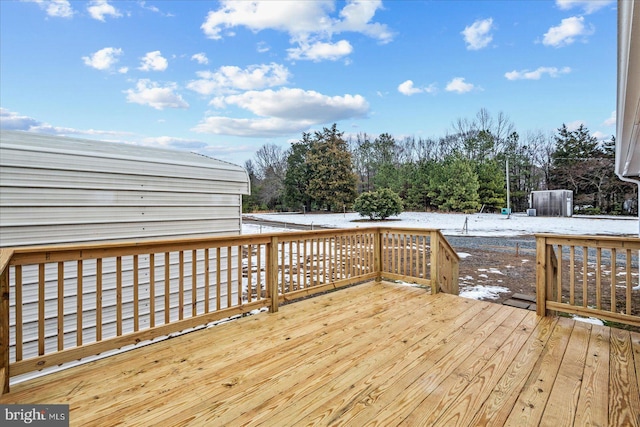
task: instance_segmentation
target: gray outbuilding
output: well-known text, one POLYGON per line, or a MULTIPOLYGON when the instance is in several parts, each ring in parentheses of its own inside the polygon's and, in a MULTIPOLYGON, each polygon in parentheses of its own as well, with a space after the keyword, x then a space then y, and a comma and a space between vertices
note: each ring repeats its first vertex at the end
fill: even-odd
POLYGON ((242 195, 250 192, 248 175, 242 167, 194 153, 91 140, 85 140, 15 131, 0 131, 0 247, 121 240, 241 234, 242 195))

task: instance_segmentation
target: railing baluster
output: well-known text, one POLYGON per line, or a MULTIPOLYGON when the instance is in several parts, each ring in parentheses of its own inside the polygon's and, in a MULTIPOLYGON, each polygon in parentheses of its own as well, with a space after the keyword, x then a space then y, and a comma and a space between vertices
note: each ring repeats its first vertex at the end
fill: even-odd
POLYGON ((197 316, 197 251, 192 249, 192 269, 191 273, 192 291, 192 317, 197 316))
POLYGON ((232 305, 232 249, 230 245, 227 248, 227 304, 226 308, 230 308, 232 305))
POLYGON ((178 291, 178 297, 179 301, 178 306, 178 319, 181 320, 184 318, 184 276, 185 278, 184 271, 185 266, 184 259, 184 251, 180 250, 179 253, 179 263, 178 268, 179 272, 178 291))
POLYGON ((600 246, 596 250, 596 271, 595 275, 596 275, 595 279, 596 291, 596 306, 597 310, 602 310, 602 288, 601 290, 602 261, 601 257, 602 253, 600 246))
POLYGON ((57 288, 57 342, 58 352, 64 349, 64 262, 58 262, 57 265, 58 270, 57 283, 58 287, 57 288))
POLYGON ((631 250, 627 248, 626 253, 626 314, 631 315, 632 311, 632 303, 631 305, 632 300, 631 296, 632 286, 632 276, 631 272, 632 264, 631 250))
POLYGON ((16 326, 16 361, 21 361, 23 357, 23 283, 22 266, 18 264, 15 268, 15 304, 16 326))
POLYGON ((575 306, 575 246, 571 245, 570 248, 570 304, 575 306))
POLYGON ((138 255, 134 255, 133 258, 133 311, 134 309, 133 317, 134 315, 133 324, 134 332, 139 331, 139 290, 138 259, 138 255))
POLYGON ((237 248, 237 260, 238 264, 237 269, 237 294, 238 292, 237 298, 237 302, 238 306, 242 306, 243 302, 243 285, 242 287, 243 281, 242 260, 243 246, 241 244, 237 248))
POLYGON ((261 300, 262 298, 262 289, 261 278, 262 274, 261 269, 262 269, 261 258, 262 249, 263 245, 262 244, 258 244, 257 249, 257 258, 256 262, 257 266, 256 289, 257 300, 261 300))
POLYGON ((76 313, 76 327, 77 331, 76 336, 76 343, 77 347, 82 346, 83 340, 83 297, 84 293, 83 284, 83 261, 78 259, 77 264, 77 290, 76 295, 77 302, 76 313))
POLYGON ((149 298, 150 320, 150 328, 155 328, 155 258, 154 253, 150 253, 149 256, 149 298))
POLYGON ((39 268, 38 289, 38 355, 43 356, 45 353, 45 264, 41 263, 38 267, 39 268))
POLYGON ((117 336, 121 336, 123 331, 122 329, 123 323, 123 317, 122 306, 123 302, 122 297, 122 257, 118 256, 116 259, 116 315, 117 317, 116 322, 117 336))
POLYGON ((250 303, 252 302, 252 294, 253 290, 252 277, 252 269, 253 271, 252 262, 252 244, 248 244, 247 247, 247 302, 250 303))
POLYGON ((165 258, 164 267, 165 275, 164 306, 164 312, 165 324, 170 324, 170 253, 165 251, 165 258))
POLYGON ((611 296, 610 311, 614 313, 618 312, 617 311, 616 294, 616 285, 617 263, 617 256, 616 249, 612 247, 611 252, 611 296))
POLYGON ((307 242, 308 241, 304 240, 303 245, 303 261, 302 265, 303 267, 304 285, 304 289, 308 288, 307 275, 307 242))
POLYGON ((103 325, 102 318, 102 309, 103 287, 103 261, 101 257, 96 260, 96 341, 102 341, 102 329, 103 325))
POLYGON ((588 299, 588 248, 585 246, 583 246, 583 290, 582 288, 583 294, 582 298, 583 300, 583 307, 587 307, 588 299))
POLYGON ((216 310, 221 310, 221 248, 217 246, 216 251, 216 310))
POLYGON ((559 304, 562 302, 563 282, 563 246, 558 244, 557 263, 557 296, 556 300, 559 304))
POLYGON ((281 277, 280 281, 281 289, 280 293, 284 294, 286 293, 285 286, 285 242, 281 242, 281 243, 278 248, 280 255, 280 265, 279 265, 281 277))
POLYGON ((204 249, 204 309, 204 313, 210 313, 210 258, 209 260, 210 253, 208 247, 204 249))

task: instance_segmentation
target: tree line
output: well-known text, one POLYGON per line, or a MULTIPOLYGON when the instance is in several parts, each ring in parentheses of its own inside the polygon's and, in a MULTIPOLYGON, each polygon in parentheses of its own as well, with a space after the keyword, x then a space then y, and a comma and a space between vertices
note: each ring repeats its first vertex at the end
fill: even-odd
POLYGON ((244 163, 251 181, 251 195, 243 196, 243 210, 343 211, 351 209, 358 194, 389 188, 399 196, 406 210, 421 211, 474 212, 496 212, 507 205, 506 180, 509 175, 510 205, 514 213, 529 208, 529 196, 532 191, 552 189, 573 190, 575 211, 584 213, 633 214, 637 212, 636 186, 618 179, 614 172, 615 137, 601 144, 583 124, 573 131, 563 124, 556 133, 530 132, 520 135, 504 112, 494 116, 483 108, 472 119, 462 118, 452 123, 452 130, 443 137, 435 138, 408 137, 398 140, 386 132, 375 137, 364 133, 346 138, 336 125, 311 133, 306 133, 286 151, 274 144, 266 144, 257 151, 254 159, 244 163))

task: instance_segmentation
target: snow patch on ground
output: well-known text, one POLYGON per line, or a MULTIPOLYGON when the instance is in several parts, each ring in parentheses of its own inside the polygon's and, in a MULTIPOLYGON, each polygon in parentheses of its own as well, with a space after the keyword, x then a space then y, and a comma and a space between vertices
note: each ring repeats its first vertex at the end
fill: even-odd
POLYGON ((603 321, 599 319, 590 317, 588 318, 577 316, 573 316, 574 320, 586 323, 588 323, 596 325, 604 325, 603 321))
POLYGON ((459 296, 466 298, 478 300, 490 299, 494 300, 500 298, 500 293, 506 293, 510 292, 510 289, 500 286, 490 286, 476 285, 474 286, 461 286, 460 289, 459 296))
POLYGON ((458 255, 460 259, 465 259, 473 255, 463 252, 458 252, 457 255, 458 255))

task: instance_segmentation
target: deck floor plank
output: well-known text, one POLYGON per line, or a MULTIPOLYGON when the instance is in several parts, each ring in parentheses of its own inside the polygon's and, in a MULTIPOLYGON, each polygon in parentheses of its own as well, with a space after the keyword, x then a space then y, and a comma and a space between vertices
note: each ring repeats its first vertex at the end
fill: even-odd
MULTIPOLYGON (((227 396, 240 388, 259 387, 259 378, 287 378, 288 358, 297 358, 307 345, 311 345, 330 328, 343 334, 342 342, 359 328, 359 323, 369 321, 379 325, 381 313, 390 317, 389 322, 393 322, 401 316, 394 317, 387 311, 392 310, 402 313, 415 305, 410 302, 414 296, 410 293, 395 295, 383 292, 378 301, 372 300, 356 309, 346 304, 333 318, 321 317, 313 321, 313 311, 300 310, 272 315, 266 325, 271 333, 261 338, 246 334, 233 338, 233 347, 223 346, 212 349, 206 340, 199 340, 204 346, 189 346, 188 356, 183 355, 180 361, 173 360, 173 368, 165 372, 161 383, 154 386, 152 390, 161 389, 164 403, 160 404, 154 394, 136 394, 132 400, 120 400, 119 408, 143 406, 153 409, 153 413, 159 420, 174 419, 184 413, 197 414, 198 408, 211 406, 211 400, 215 400, 215 407, 225 411, 233 407, 234 399, 227 396), (195 377, 180 376, 180 381, 193 381, 189 392, 199 395, 207 395, 209 400, 192 402, 184 398, 182 385, 174 379, 183 372, 198 372, 195 377), (278 327, 281 319, 290 321, 291 328, 282 330, 278 327)), ((235 325, 230 323, 222 326, 236 330, 235 325)), ((254 319, 241 319, 243 326, 254 319)), ((125 418, 125 411, 120 410, 118 417, 125 418)), ((215 327, 209 332, 216 334, 215 327)))
POLYGON ((380 284, 371 282, 280 307, 279 313, 250 316, 180 336, 11 386, 12 392, 0 397, 0 403, 69 403, 71 426, 152 425, 192 426, 375 425, 576 425, 640 426, 640 334, 601 326, 580 324, 568 318, 538 317, 534 312, 442 294, 432 295, 423 289, 384 282, 380 284))
MULTIPOLYGON (((506 331, 508 333, 499 337, 497 352, 486 358, 486 364, 478 371, 468 377, 466 386, 455 398, 453 402, 441 412, 434 412, 426 419, 426 423, 434 424, 467 426, 471 424, 473 418, 478 410, 511 365, 534 330, 537 322, 535 313, 522 310, 515 310, 524 313, 521 320, 506 331)), ((418 412, 414 412, 407 420, 409 425, 420 420, 416 416, 418 412)), ((510 316, 510 321, 514 318, 510 316)))
POLYGON ((475 414, 469 425, 482 425, 503 426, 506 422, 517 399, 526 382, 537 363, 557 323, 557 318, 546 317, 541 319, 536 317, 537 323, 527 341, 518 353, 514 359, 475 414))
MULTIPOLYGON (((368 392, 372 385, 384 380, 388 376, 395 375, 422 355, 429 352, 442 341, 452 337, 455 330, 478 317, 490 316, 492 312, 483 313, 482 306, 468 306, 468 304, 453 306, 447 303, 451 298, 444 295, 440 296, 446 303, 445 312, 436 319, 430 319, 431 326, 429 330, 417 331, 411 335, 412 339, 402 342, 402 346, 396 346, 402 352, 397 357, 381 358, 375 353, 370 355, 375 363, 371 369, 364 369, 352 370, 349 375, 339 376, 316 388, 311 394, 304 396, 304 400, 299 400, 293 404, 291 411, 283 412, 274 415, 269 421, 282 425, 293 425, 305 422, 318 415, 325 416, 331 415, 332 410, 327 410, 324 405, 334 408, 333 412, 338 411, 350 402, 356 401, 360 397, 368 392)), ((388 340, 384 345, 390 345, 388 340)))
POLYGON ((584 370, 575 421, 575 426, 597 426, 604 427, 608 425, 608 409, 598 404, 598 401, 609 401, 609 390, 608 386, 609 378, 609 349, 610 329, 599 325, 593 325, 584 370))
POLYGON ((592 325, 584 322, 576 322, 571 335, 557 375, 541 420, 541 425, 550 425, 561 426, 574 424, 575 417, 583 379, 592 325))
POLYGON ((380 367, 382 373, 375 382, 368 378, 355 384, 355 389, 348 390, 350 399, 339 399, 340 405, 336 406, 332 399, 327 399, 324 405, 307 417, 298 421, 306 423, 325 423, 325 417, 329 425, 341 425, 345 426, 364 425, 375 420, 382 425, 395 425, 407 416, 420 402, 426 390, 437 387, 475 347, 484 341, 506 318, 508 314, 492 311, 493 307, 488 307, 463 324, 445 327, 445 338, 429 342, 424 348, 420 348, 421 354, 414 353, 400 363, 380 367))
MULTIPOLYGON (((319 334, 310 334, 306 343, 294 342, 295 349, 283 353, 270 361, 266 360, 253 367, 237 382, 224 393, 215 396, 221 407, 212 408, 207 404, 188 406, 162 418, 170 420, 181 417, 182 412, 197 414, 193 421, 226 425, 232 421, 237 425, 243 425, 249 421, 255 421, 268 415, 270 407, 276 410, 288 401, 273 403, 269 397, 281 396, 289 390, 299 390, 305 386, 307 382, 298 382, 306 378, 313 385, 313 377, 328 369, 336 369, 340 367, 346 370, 373 352, 375 354, 380 350, 375 344, 383 344, 389 341, 399 341, 413 328, 428 327, 428 318, 418 319, 419 311, 426 310, 443 311, 447 308, 442 300, 433 300, 432 304, 427 304, 417 312, 400 304, 389 305, 384 313, 377 311, 374 316, 368 319, 361 317, 359 321, 346 324, 330 324, 319 334), (384 341, 379 340, 380 331, 388 332, 384 341), (235 401, 243 401, 242 407, 224 403, 231 403, 235 401), (235 419, 242 416, 246 419, 241 421, 235 419), (235 387, 239 381, 242 387, 235 387)), ((166 412, 173 412, 170 407, 166 412)))
POLYGON ((634 427, 640 427, 640 393, 638 389, 638 385, 635 366, 631 344, 631 334, 627 331, 616 329, 611 330, 610 377, 609 387, 610 391, 609 400, 610 410, 613 416, 609 418, 610 425, 616 425, 634 427))

